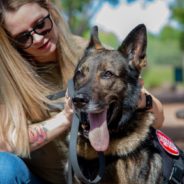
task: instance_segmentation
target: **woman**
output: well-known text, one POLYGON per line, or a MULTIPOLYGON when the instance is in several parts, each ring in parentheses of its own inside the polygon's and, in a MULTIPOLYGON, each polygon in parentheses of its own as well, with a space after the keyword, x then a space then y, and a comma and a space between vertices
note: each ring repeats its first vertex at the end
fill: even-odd
MULTIPOLYGON (((62 17, 54 6, 46 0, 0 0, 0 7, 0 85, 0 110, 1 114, 0 119, 0 178, 1 183, 57 183, 65 183, 64 179, 63 168, 67 150, 63 141, 66 133, 70 126, 73 112, 69 96, 65 96, 65 106, 64 110, 54 115, 50 113, 47 104, 52 104, 46 96, 66 88, 67 81, 71 76, 76 62, 81 55, 85 44, 78 37, 71 35, 62 17)), ((153 107, 149 110, 154 112, 157 119, 158 126, 162 125, 163 117, 161 103, 153 97, 153 107)), ((141 108, 145 106, 145 96, 143 91, 139 106, 141 108)))

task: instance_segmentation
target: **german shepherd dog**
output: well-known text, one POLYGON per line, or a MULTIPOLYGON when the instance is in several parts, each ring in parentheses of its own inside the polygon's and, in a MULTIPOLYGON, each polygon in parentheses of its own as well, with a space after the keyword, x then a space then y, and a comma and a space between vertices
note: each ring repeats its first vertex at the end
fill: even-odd
POLYGON ((98 156, 97 152, 104 152, 106 162, 104 178, 99 183, 106 184, 163 184, 164 180, 162 171, 163 163, 162 158, 159 153, 150 142, 151 126, 154 122, 154 118, 153 114, 147 111, 141 111, 137 110, 137 106, 141 88, 139 81, 139 77, 142 69, 146 64, 146 58, 147 36, 145 25, 141 24, 132 30, 124 40, 121 45, 117 50, 106 49, 100 42, 98 36, 98 28, 94 27, 89 44, 85 51, 76 68, 73 79, 74 83, 75 94, 73 99, 73 103, 76 110, 86 114, 86 122, 81 124, 79 132, 77 149, 81 170, 87 178, 93 179, 98 171, 98 156))

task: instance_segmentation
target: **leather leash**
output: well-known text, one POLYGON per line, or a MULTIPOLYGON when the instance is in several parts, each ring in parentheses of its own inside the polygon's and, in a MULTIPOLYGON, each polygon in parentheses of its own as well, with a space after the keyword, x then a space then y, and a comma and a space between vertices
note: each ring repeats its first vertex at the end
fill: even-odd
MULTIPOLYGON (((91 180, 85 177, 81 171, 80 167, 78 163, 76 146, 77 144, 77 138, 79 127, 80 121, 80 117, 77 116, 80 116, 76 113, 74 113, 73 118, 71 130, 70 135, 69 150, 68 169, 68 175, 67 182, 68 184, 72 184, 72 182, 73 174, 74 172, 78 179, 84 183, 89 184, 95 184, 99 182, 102 178, 104 173, 105 167, 105 160, 103 152, 100 152, 98 153, 99 157, 99 170, 97 175, 95 179, 91 180)), ((71 80, 69 80, 68 85, 68 91, 71 98, 73 98, 74 94, 74 88, 73 81, 71 80)))

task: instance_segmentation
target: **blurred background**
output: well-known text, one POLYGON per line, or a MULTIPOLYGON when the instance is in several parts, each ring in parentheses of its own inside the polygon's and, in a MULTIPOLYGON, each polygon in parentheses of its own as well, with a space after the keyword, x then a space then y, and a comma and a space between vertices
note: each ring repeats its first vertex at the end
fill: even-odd
POLYGON ((148 64, 142 74, 146 88, 162 102, 164 106, 165 119, 163 128, 165 132, 175 140, 177 144, 184 149, 184 1, 182 0, 53 0, 57 7, 62 9, 65 17, 73 34, 79 35, 87 39, 89 38, 91 26, 98 25, 100 34, 100 40, 104 43, 116 48, 120 45, 122 41, 131 30, 140 23, 144 23, 146 25, 148 33, 148 47, 147 52, 148 64))

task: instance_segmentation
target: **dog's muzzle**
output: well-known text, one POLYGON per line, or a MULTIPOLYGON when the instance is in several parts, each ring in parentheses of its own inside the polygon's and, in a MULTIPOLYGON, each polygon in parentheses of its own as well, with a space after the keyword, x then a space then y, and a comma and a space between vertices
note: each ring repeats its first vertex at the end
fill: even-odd
POLYGON ((74 106, 78 108, 79 109, 81 109, 85 107, 89 102, 89 98, 87 94, 83 94, 82 93, 75 95, 72 99, 74 106))

